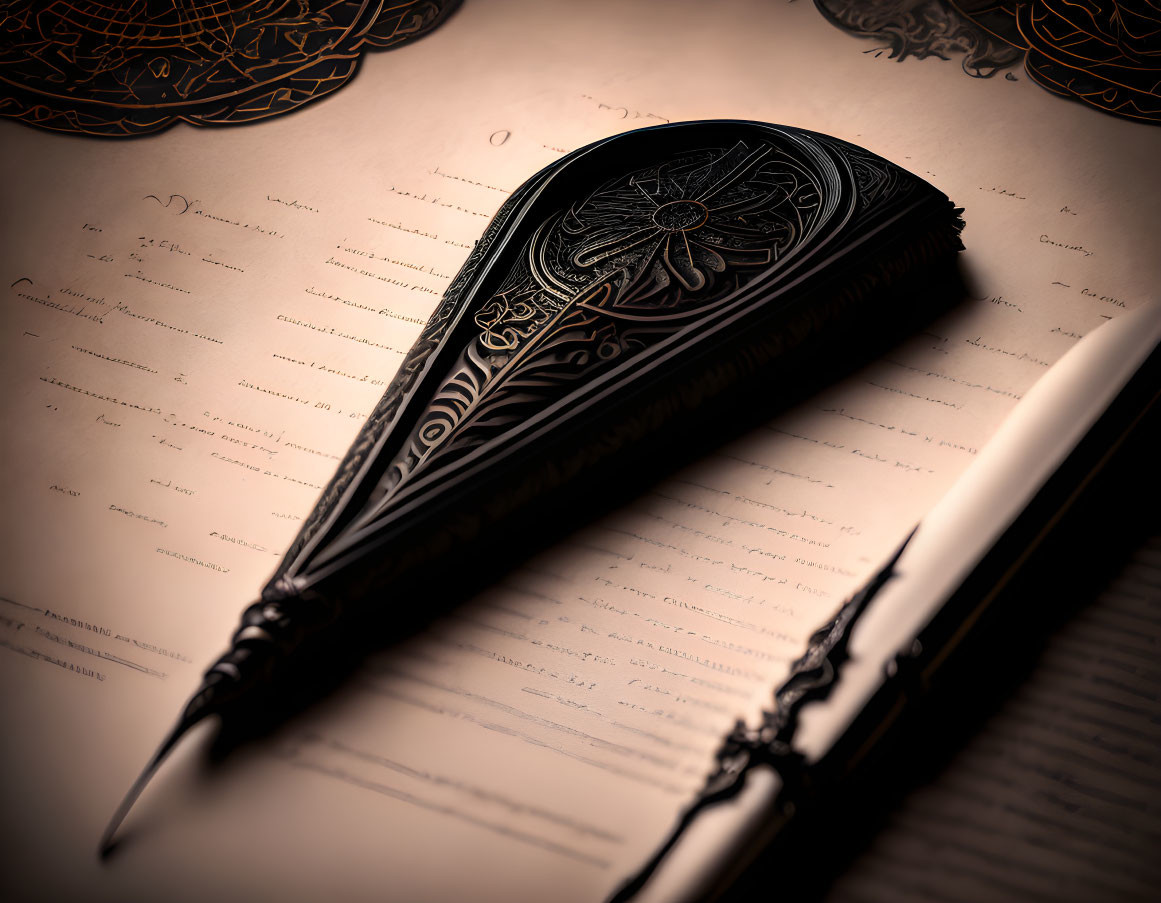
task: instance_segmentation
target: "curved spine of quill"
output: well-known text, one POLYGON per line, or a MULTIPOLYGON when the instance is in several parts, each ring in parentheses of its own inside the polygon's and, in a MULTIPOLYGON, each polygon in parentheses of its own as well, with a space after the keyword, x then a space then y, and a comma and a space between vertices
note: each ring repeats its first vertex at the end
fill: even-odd
POLYGON ((834 339, 906 312, 895 290, 951 263, 959 249, 960 212, 934 187, 866 150, 826 136, 762 122, 708 121, 654 127, 620 135, 576 151, 529 179, 497 212, 363 428, 259 600, 247 609, 228 652, 217 661, 116 814, 101 842, 108 849, 120 822, 164 757, 194 724, 256 694, 303 645, 352 612, 385 604, 382 595, 481 539, 484 528, 511 521, 547 492, 592 474, 613 456, 773 364, 807 360, 825 370, 835 368, 822 352, 834 339))

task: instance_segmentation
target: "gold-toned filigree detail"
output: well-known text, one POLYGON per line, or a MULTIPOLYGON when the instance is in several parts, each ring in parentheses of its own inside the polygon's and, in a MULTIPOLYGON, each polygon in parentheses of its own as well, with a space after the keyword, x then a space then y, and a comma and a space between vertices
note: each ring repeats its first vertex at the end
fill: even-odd
POLYGON ((389 48, 423 35, 444 20, 459 0, 409 0, 389 4, 360 0, 333 2, 314 0, 191 0, 167 5, 129 0, 50 0, 12 0, 0 3, 0 114, 47 129, 121 138, 155 132, 181 121, 200 126, 246 123, 290 112, 343 86, 354 75, 364 50, 389 48))

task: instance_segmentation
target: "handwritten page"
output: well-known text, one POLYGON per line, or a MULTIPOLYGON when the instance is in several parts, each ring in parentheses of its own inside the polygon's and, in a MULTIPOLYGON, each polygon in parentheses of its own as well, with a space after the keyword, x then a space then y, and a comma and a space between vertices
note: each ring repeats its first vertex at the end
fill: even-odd
POLYGON ((813 632, 950 485, 1025 391, 1080 335, 1146 300, 1161 275, 1150 228, 1159 134, 1052 98, 1024 80, 970 80, 951 62, 893 64, 829 26, 807 3, 694 5, 546 4, 472 3, 418 44, 368 59, 350 87, 292 116, 237 130, 178 129, 127 143, 43 134, 2 122, 3 460, 0 482, 8 513, 0 533, 0 679, 4 680, 3 883, 10 899, 302 899, 598 899, 644 858, 709 771, 718 741, 738 717, 754 717, 813 632), (524 565, 401 651, 369 660, 346 688, 272 738, 210 767, 203 735, 176 754, 127 823, 124 846, 103 866, 92 853, 104 821, 256 594, 487 220, 518 183, 576 146, 627 129, 676 120, 729 117, 790 123, 856 142, 926 177, 965 208, 969 299, 857 376, 716 452, 524 565))

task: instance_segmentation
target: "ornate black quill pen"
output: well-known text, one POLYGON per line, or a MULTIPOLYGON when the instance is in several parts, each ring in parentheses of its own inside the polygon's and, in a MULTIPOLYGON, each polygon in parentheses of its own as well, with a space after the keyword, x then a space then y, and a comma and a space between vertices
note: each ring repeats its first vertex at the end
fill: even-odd
POLYGON ((448 290, 257 602, 247 608, 229 649, 213 666, 115 814, 100 842, 104 852, 133 802, 169 751, 196 722, 231 709, 276 681, 283 666, 353 613, 399 603, 398 588, 513 521, 550 492, 600 471, 613 457, 778 362, 816 359, 825 368, 829 339, 902 314, 903 298, 950 265, 959 249, 960 211, 928 183, 857 146, 803 130, 752 122, 707 121, 663 126, 622 134, 576 151, 531 178, 500 208, 448 290))

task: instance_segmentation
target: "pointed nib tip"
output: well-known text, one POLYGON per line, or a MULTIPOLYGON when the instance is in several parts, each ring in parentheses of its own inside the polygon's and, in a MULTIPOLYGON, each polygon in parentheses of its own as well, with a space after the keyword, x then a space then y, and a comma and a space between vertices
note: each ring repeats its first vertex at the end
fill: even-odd
POLYGON ((98 845, 97 855, 100 860, 105 861, 109 858, 118 846, 118 842, 115 836, 116 831, 120 824, 120 819, 115 822, 112 822, 106 829, 98 845))
POLYGON ((117 846, 117 833, 124 820, 143 791, 166 757, 189 730, 201 719, 201 715, 190 717, 189 709, 159 747, 128 791, 110 820, 98 843, 97 854, 100 859, 106 860, 117 846))
POLYGON ((157 769, 165 755, 177 740, 172 734, 158 750, 124 797, 115 812, 102 835, 98 845, 98 856, 104 861, 116 846, 116 834, 123 821, 157 769))
POLYGON ((117 846, 117 839, 116 835, 119 828, 151 775, 152 769, 148 769, 138 779, 121 803, 106 827, 98 843, 97 854, 101 860, 106 860, 117 846))

